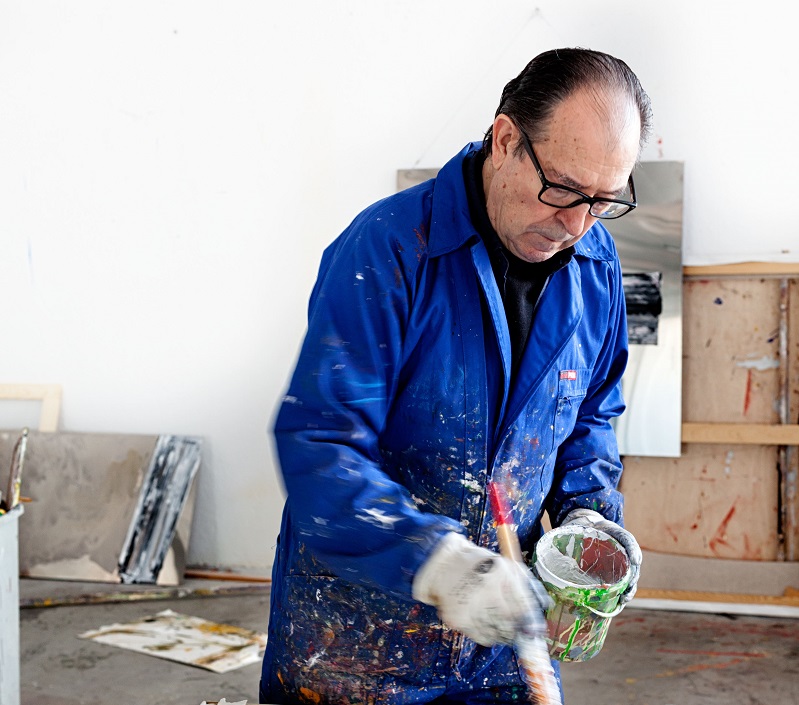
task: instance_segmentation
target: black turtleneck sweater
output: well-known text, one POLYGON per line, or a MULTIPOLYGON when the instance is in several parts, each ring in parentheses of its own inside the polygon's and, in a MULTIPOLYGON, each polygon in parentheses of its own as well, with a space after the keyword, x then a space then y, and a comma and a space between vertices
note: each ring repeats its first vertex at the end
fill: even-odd
POLYGON ((522 356, 534 319, 537 302, 549 277, 569 262, 574 252, 573 246, 558 252, 550 258, 541 262, 530 263, 517 257, 504 246, 490 221, 487 210, 482 175, 485 153, 481 150, 468 156, 463 163, 463 170, 468 202, 472 221, 488 251, 493 271, 504 305, 510 335, 512 352, 512 373, 514 377, 522 356))

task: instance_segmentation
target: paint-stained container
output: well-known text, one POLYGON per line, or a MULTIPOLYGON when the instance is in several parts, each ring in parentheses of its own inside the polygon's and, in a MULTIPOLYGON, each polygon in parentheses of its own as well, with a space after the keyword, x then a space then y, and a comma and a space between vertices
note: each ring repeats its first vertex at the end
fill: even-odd
POLYGON ((622 610, 618 599, 629 583, 631 572, 629 560, 622 546, 607 534, 592 528, 568 525, 548 531, 537 543, 533 559, 533 567, 553 600, 553 605, 546 613, 548 635, 547 640, 552 658, 562 661, 585 661, 596 655, 602 647, 612 618, 622 610))

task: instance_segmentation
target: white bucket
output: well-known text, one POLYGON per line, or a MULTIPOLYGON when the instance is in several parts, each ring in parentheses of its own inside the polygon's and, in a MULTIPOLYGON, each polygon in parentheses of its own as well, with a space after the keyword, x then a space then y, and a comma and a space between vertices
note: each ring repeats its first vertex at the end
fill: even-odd
POLYGON ((21 504, 10 511, 0 516, 0 636, 0 705, 20 705, 20 647, 19 624, 19 574, 18 551, 18 518, 24 512, 21 504))
POLYGON ((552 658, 562 661, 585 661, 596 655, 602 647, 612 618, 621 611, 619 597, 629 584, 631 569, 627 555, 622 546, 606 533, 578 525, 567 525, 547 532, 536 545, 534 556, 534 569, 553 599, 553 605, 547 612, 547 640, 552 658))

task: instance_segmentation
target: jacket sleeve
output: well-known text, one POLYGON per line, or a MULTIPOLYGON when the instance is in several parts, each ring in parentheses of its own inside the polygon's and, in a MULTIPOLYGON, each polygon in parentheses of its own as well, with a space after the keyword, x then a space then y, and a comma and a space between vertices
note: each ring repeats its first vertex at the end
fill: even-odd
POLYGON ((402 361, 403 337, 413 302, 415 277, 425 257, 425 229, 419 225, 409 234, 396 231, 404 225, 395 221, 391 207, 362 214, 338 240, 326 250, 309 304, 308 328, 293 377, 276 419, 275 437, 293 530, 315 559, 336 575, 410 599, 413 575, 445 531, 463 530, 455 520, 418 510, 408 490, 391 479, 381 468, 380 438, 395 389, 402 361))
POLYGON ((580 407, 574 430, 558 450, 553 487, 547 507, 554 526, 558 526, 569 512, 576 508, 588 508, 596 511, 623 526, 623 498, 617 487, 622 471, 615 432, 611 424, 612 418, 621 414, 625 407, 622 394, 621 380, 627 363, 628 349, 625 300, 619 261, 605 263, 608 269, 609 310, 607 331, 601 353, 596 362, 587 394, 580 407))

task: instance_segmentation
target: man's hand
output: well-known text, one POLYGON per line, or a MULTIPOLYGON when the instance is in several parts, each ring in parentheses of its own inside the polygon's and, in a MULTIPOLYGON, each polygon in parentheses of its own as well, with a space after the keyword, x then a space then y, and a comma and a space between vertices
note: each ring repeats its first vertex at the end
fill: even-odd
POLYGON ((498 643, 512 644, 521 632, 531 635, 546 633, 543 613, 552 603, 543 586, 524 565, 474 544, 458 533, 451 532, 442 539, 413 579, 413 598, 438 608, 440 619, 449 627, 464 634, 481 645, 490 646, 498 643))
POLYGON ((567 514, 560 526, 573 525, 579 525, 594 528, 607 534, 616 540, 625 549, 631 566, 631 579, 624 593, 620 596, 619 605, 622 606, 631 600, 636 592, 642 559, 642 552, 636 540, 632 534, 616 523, 607 519, 597 512, 589 509, 580 508, 573 510, 567 514))

